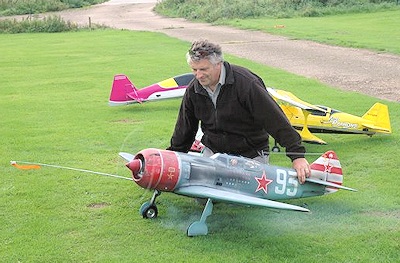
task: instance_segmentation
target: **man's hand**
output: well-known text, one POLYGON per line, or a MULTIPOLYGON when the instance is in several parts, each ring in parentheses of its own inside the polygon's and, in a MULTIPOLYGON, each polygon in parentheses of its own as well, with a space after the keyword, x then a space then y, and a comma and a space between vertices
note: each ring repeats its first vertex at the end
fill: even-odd
POLYGON ((298 179, 298 180, 302 185, 305 181, 307 176, 308 177, 309 177, 311 172, 310 169, 308 161, 304 158, 298 158, 292 161, 292 167, 296 170, 298 179))

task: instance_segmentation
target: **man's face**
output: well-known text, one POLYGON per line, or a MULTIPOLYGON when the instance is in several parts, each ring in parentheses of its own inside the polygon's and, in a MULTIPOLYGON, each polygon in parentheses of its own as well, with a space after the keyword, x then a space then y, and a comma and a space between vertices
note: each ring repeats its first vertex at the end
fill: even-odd
POLYGON ((191 61, 190 66, 195 77, 200 83, 201 85, 206 86, 212 88, 214 88, 217 83, 218 83, 220 75, 222 62, 221 64, 221 62, 215 65, 214 65, 207 59, 202 59, 198 61, 191 61))

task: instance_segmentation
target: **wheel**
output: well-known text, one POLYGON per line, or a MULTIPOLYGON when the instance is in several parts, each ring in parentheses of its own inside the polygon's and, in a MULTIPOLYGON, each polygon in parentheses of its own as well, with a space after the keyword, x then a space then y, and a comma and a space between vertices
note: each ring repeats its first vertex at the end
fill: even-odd
POLYGON ((278 146, 274 146, 272 149, 272 152, 280 152, 280 148, 278 146))
POLYGON ((156 206, 155 205, 151 205, 151 206, 144 210, 143 214, 142 214, 144 218, 149 219, 153 219, 157 217, 158 215, 158 210, 156 206))
POLYGON ((149 203, 151 202, 147 202, 143 204, 140 209, 140 212, 143 217, 143 218, 148 219, 153 219, 157 217, 158 215, 158 210, 156 205, 149 203))

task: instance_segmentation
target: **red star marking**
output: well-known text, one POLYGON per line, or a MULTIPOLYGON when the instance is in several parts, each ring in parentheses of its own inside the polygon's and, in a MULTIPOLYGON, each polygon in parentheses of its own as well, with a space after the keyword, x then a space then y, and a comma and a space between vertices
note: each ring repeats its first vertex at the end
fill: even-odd
POLYGON ((174 174, 172 173, 168 173, 167 175, 169 180, 172 180, 174 176, 174 174))
POLYGON ((255 177, 258 183, 258 188, 254 191, 257 192, 262 189, 267 195, 267 187, 271 182, 272 184, 273 180, 268 179, 267 180, 265 171, 264 170, 261 178, 255 177))
POLYGON ((172 180, 175 175, 175 169, 174 167, 170 167, 169 166, 167 175, 169 180, 172 180))
POLYGON ((331 170, 333 167, 334 166, 329 163, 325 164, 324 163, 325 169, 324 173, 325 172, 331 173, 331 170))

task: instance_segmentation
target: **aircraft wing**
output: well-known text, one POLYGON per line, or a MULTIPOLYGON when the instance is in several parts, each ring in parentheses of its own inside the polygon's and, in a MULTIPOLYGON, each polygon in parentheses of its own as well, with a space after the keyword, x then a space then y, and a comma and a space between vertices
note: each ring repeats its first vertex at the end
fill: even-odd
POLYGON ((302 109, 305 110, 309 110, 320 111, 326 114, 326 110, 301 100, 291 93, 283 90, 278 90, 273 88, 267 87, 267 90, 271 96, 278 100, 285 102, 302 109))
POLYGON ((221 190, 216 189, 203 186, 184 186, 174 191, 175 193, 187 196, 201 198, 208 198, 219 201, 241 204, 245 205, 260 206, 270 208, 290 210, 305 212, 311 212, 307 209, 302 207, 274 201, 266 199, 263 199, 242 194, 221 190))

